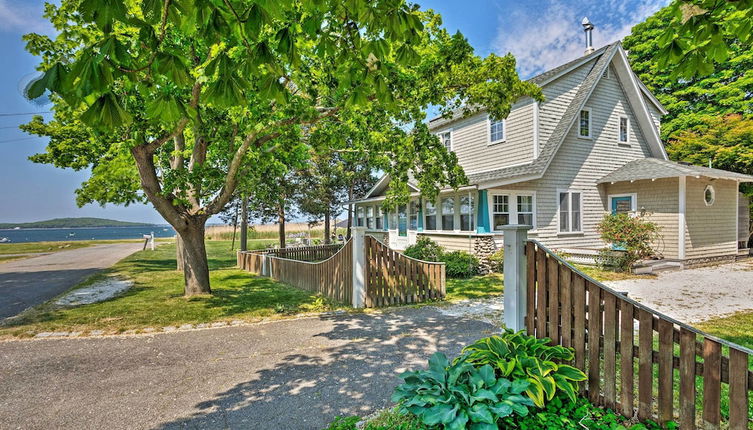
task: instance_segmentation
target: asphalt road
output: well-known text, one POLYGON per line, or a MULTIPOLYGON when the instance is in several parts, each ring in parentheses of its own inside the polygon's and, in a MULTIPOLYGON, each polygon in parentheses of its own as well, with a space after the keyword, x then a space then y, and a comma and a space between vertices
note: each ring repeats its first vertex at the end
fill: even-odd
POLYGON ((466 344, 495 330, 492 325, 480 321, 445 315, 430 307, 415 309, 405 308, 387 313, 342 315, 279 321, 245 326, 166 333, 156 335, 14 341, 0 343, 0 427, 32 429, 228 429, 322 429, 337 415, 364 415, 388 405, 392 389, 401 381, 396 375, 405 370, 425 365, 430 355, 438 350, 454 355, 466 344))
POLYGON ((114 264, 118 261, 142 248, 142 243, 129 243, 105 244, 47 254, 24 259, 0 263, 0 320, 16 315, 26 309, 44 302, 60 294, 93 274, 114 264))

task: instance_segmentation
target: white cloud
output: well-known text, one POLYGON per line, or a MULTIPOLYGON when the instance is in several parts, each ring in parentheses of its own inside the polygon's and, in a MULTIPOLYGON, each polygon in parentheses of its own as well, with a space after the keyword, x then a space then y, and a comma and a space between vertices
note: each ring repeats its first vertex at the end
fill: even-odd
POLYGON ((0 29, 0 33, 18 33, 20 34, 34 32, 51 34, 54 30, 51 24, 47 20, 43 18, 44 9, 44 5, 42 1, 30 2, 7 0, 0 0, 0 29))
POLYGON ((511 52, 517 58, 519 74, 525 78, 557 66, 583 55, 585 47, 585 37, 580 24, 583 17, 587 15, 596 27, 593 34, 593 46, 597 48, 621 39, 630 33, 631 27, 642 21, 666 4, 668 0, 636 0, 632 1, 614 0, 575 3, 571 1, 553 0, 532 2, 518 2, 518 8, 512 12, 499 16, 497 34, 493 47, 495 52, 501 55, 511 52))

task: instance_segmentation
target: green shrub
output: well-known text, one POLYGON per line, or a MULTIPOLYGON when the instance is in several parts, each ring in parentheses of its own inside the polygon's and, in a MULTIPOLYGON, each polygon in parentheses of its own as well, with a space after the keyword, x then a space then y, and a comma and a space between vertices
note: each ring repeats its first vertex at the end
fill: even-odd
POLYGON ((431 427, 440 425, 449 430, 471 428, 479 430, 497 430, 497 421, 514 414, 524 416, 528 414, 528 407, 533 405, 530 399, 521 395, 530 385, 528 381, 521 379, 498 378, 491 365, 484 365, 478 368, 461 357, 451 364, 443 353, 435 353, 429 361, 429 370, 406 372, 401 375, 405 382, 397 387, 392 396, 392 401, 399 402, 402 413, 409 412, 417 416, 423 424, 431 427))
POLYGON ((417 242, 415 244, 408 246, 404 252, 404 255, 417 259, 425 261, 430 261, 435 262, 440 261, 441 256, 443 255, 443 251, 442 247, 427 237, 423 236, 418 238, 417 242))
POLYGON ((572 349, 556 345, 551 347, 549 338, 539 339, 527 335, 523 332, 514 332, 508 329, 502 335, 483 338, 464 348, 463 352, 467 355, 467 361, 477 365, 492 365, 500 377, 528 381, 529 385, 525 393, 537 407, 542 407, 558 393, 563 393, 572 401, 576 401, 577 381, 584 381, 586 377, 582 371, 574 367, 559 363, 573 360, 574 354, 572 349))
POLYGON ((625 251, 617 251, 610 248, 602 248, 596 258, 596 263, 598 267, 604 270, 609 270, 617 272, 629 272, 634 262, 630 256, 625 251))
POLYGON ((503 273, 504 267, 504 248, 500 248, 500 249, 494 252, 494 253, 487 257, 489 261, 491 271, 497 273, 503 273))
POLYGON ((453 251, 445 253, 441 254, 441 259, 445 264, 446 276, 456 278, 468 278, 475 275, 479 272, 479 261, 477 257, 464 251, 453 251))
POLYGON ((615 267, 621 270, 629 270, 636 261, 651 257, 655 254, 651 246, 659 237, 659 229, 658 225, 645 219, 645 213, 635 216, 622 213, 620 214, 607 214, 597 226, 597 230, 606 243, 613 244, 623 249, 625 255, 618 260, 610 259, 604 249, 601 254, 606 258, 605 263, 616 263, 615 267))

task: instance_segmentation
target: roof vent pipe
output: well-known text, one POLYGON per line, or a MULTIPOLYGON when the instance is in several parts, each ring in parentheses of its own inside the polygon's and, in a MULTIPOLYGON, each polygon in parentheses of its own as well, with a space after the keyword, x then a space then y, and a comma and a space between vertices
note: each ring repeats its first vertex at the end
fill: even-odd
POLYGON ((594 26, 587 17, 584 17, 582 21, 582 25, 584 29, 585 35, 586 47, 584 55, 588 55, 594 51, 592 39, 592 33, 594 26))

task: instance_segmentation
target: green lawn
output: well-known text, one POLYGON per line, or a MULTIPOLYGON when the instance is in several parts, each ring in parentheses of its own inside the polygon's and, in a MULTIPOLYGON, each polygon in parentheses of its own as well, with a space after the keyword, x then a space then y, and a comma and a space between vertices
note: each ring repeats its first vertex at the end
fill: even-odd
POLYGON ((104 273, 96 276, 89 283, 106 276, 115 275, 133 280, 135 285, 122 296, 99 303, 66 309, 53 309, 49 304, 30 312, 8 326, 0 327, 0 336, 29 336, 46 331, 79 331, 102 330, 115 333, 131 329, 156 328, 221 321, 248 320, 333 309, 338 305, 305 291, 235 269, 235 253, 230 250, 230 241, 207 241, 213 295, 189 298, 183 297, 183 275, 175 270, 175 244, 165 244, 158 247, 156 251, 141 251, 123 260, 104 273))
POLYGON ((8 243, 0 244, 0 255, 16 254, 39 253, 55 252, 86 247, 93 245, 96 241, 64 241, 60 242, 40 242, 18 243, 8 243))
POLYGON ((501 295, 504 289, 503 274, 490 274, 483 276, 477 276, 465 279, 454 279, 448 278, 446 281, 446 301, 456 301, 460 300, 488 298, 501 295))
POLYGON ((753 312, 747 311, 738 313, 725 317, 712 319, 696 325, 698 328, 710 334, 737 344, 753 349, 753 312))

